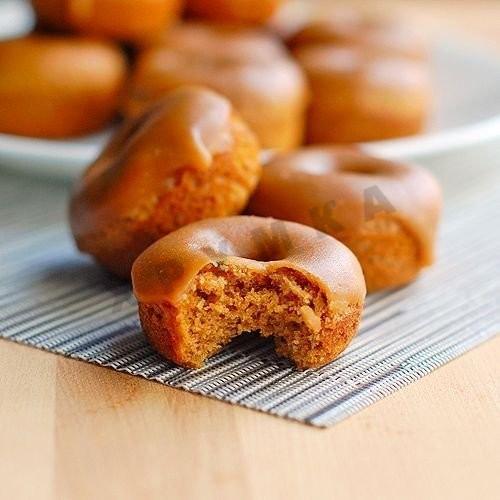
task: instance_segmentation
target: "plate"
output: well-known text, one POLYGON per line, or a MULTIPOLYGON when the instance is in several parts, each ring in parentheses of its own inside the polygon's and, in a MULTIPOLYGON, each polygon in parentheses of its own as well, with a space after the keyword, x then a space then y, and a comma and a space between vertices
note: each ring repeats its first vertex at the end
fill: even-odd
MULTIPOLYGON (((435 104, 432 118, 425 133, 406 138, 366 143, 363 148, 370 153, 389 158, 416 160, 440 153, 475 145, 500 136, 500 59, 479 48, 455 42, 451 39, 437 40, 433 51, 432 65, 435 93, 435 104)), ((98 134, 75 140, 48 140, 0 134, 0 166, 25 173, 64 179, 72 179, 97 157, 111 132, 108 130, 98 134)), ((0 5, 0 39, 30 30, 33 22, 31 10, 24 1, 4 0, 0 5)))

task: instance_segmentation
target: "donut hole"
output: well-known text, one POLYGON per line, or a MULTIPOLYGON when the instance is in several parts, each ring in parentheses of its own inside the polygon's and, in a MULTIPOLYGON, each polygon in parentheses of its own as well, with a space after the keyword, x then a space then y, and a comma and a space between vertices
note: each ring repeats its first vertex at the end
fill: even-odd
POLYGON ((364 175, 379 175, 383 172, 380 163, 370 158, 368 162, 366 158, 353 158, 351 159, 347 159, 341 163, 337 166, 337 170, 341 172, 348 173, 364 175))
POLYGON ((256 332, 262 336, 274 338, 277 353, 291 359, 301 369, 320 366, 331 360, 343 350, 348 340, 356 329, 362 305, 337 304, 327 299, 324 293, 316 284, 296 270, 282 268, 268 272, 257 271, 233 264, 215 265, 209 264, 199 272, 177 307, 140 304, 140 315, 158 349, 161 338, 168 338, 169 332, 176 331, 179 336, 169 354, 174 361, 188 367, 200 367, 205 359, 218 351, 236 337, 245 332, 256 332))
POLYGON ((272 247, 268 249, 261 249, 261 251, 254 260, 264 263, 268 263, 283 260, 287 257, 288 253, 289 253, 286 248, 278 247, 272 247))

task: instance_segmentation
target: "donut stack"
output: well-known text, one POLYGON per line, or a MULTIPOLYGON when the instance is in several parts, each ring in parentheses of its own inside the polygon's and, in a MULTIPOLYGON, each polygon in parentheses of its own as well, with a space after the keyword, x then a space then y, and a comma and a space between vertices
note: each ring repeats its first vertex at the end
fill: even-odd
POLYGON ((32 0, 39 22, 35 35, 0 43, 0 132, 49 138, 74 136, 95 132, 120 117, 123 121, 98 159, 89 167, 75 187, 70 202, 70 224, 78 248, 114 274, 132 280, 144 333, 159 352, 182 367, 197 368, 239 334, 252 330, 273 339, 278 354, 288 358, 301 370, 331 363, 346 347, 359 327, 365 294, 407 285, 434 261, 434 247, 441 209, 441 190, 432 175, 420 167, 368 156, 357 143, 419 133, 425 125, 431 102, 426 45, 417 34, 398 22, 324 4, 270 0, 150 0, 32 0))

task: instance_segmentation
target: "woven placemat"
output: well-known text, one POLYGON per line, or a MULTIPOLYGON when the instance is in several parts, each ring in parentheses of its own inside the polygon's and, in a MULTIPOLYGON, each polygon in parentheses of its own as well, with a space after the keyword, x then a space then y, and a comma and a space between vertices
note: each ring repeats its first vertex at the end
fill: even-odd
POLYGON ((339 359, 323 368, 301 372, 274 354, 272 343, 251 334, 241 336, 199 370, 184 370, 162 359, 152 350, 141 331, 129 285, 107 274, 74 250, 65 222, 66 191, 64 187, 1 174, 0 182, 0 337, 222 400, 318 426, 331 425, 403 387, 500 332, 500 223, 500 171, 497 164, 500 146, 492 145, 477 152, 473 151, 428 162, 438 174, 445 189, 446 209, 440 235, 438 263, 409 287, 368 297, 361 330, 350 346, 339 359))

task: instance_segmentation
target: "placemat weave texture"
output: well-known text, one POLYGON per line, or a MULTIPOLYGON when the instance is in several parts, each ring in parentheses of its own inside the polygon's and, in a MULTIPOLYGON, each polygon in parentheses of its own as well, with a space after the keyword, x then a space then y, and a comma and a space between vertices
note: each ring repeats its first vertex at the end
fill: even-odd
POLYGON ((272 343, 253 334, 244 335, 208 362, 205 368, 195 371, 179 368, 160 358, 149 345, 141 331, 129 285, 105 273, 74 249, 65 221, 67 190, 63 187, 5 174, 0 174, 0 336, 18 342, 222 400, 318 426, 329 426, 403 387, 500 332, 500 167, 498 163, 500 145, 494 144, 479 150, 427 161, 440 178, 445 190, 446 210, 440 234, 438 263, 409 287, 368 297, 361 330, 346 352, 336 361, 321 369, 298 372, 286 361, 275 356, 272 343))

